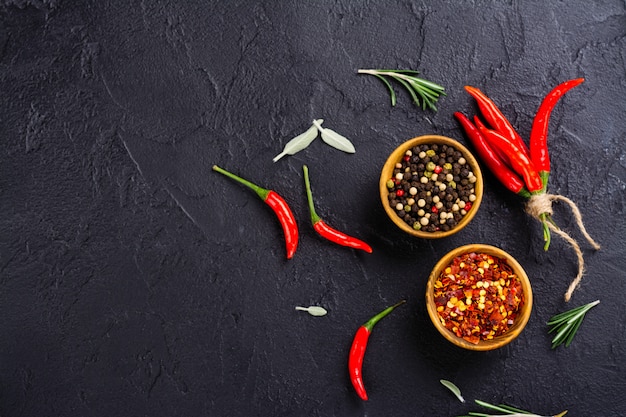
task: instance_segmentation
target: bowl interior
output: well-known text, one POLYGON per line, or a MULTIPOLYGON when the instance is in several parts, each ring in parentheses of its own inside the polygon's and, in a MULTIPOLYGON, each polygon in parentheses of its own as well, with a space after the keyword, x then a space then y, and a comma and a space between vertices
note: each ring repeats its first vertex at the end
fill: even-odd
POLYGON ((481 202, 483 194, 483 179, 479 164, 469 150, 456 140, 444 136, 434 135, 424 135, 408 140, 396 148, 389 156, 383 167, 379 183, 379 189, 382 204, 388 216, 399 228, 412 236, 429 239, 435 239, 449 236, 461 230, 470 222, 477 212, 481 202), (414 229, 396 214, 395 210, 390 206, 388 198, 389 194, 389 190, 387 187, 387 181, 392 178, 396 163, 398 163, 405 154, 406 151, 422 144, 445 144, 452 147, 461 152, 468 163, 477 179, 474 185, 474 192, 476 199, 472 204, 472 209, 459 221, 457 225, 447 231, 442 231, 428 232, 414 229))
POLYGON ((521 265, 509 254, 497 247, 479 244, 472 244, 460 247, 453 250, 440 259, 433 269, 427 282, 426 297, 427 310, 431 320, 439 332, 448 340, 458 346, 469 350, 484 351, 495 349, 506 345, 519 335, 529 320, 532 309, 533 299, 531 285, 528 277, 521 265), (469 252, 484 253, 505 259, 520 281, 525 297, 525 301, 514 323, 505 333, 490 340, 480 340, 477 345, 463 339, 458 337, 444 326, 440 321, 434 298, 434 285, 443 270, 456 257, 469 252))

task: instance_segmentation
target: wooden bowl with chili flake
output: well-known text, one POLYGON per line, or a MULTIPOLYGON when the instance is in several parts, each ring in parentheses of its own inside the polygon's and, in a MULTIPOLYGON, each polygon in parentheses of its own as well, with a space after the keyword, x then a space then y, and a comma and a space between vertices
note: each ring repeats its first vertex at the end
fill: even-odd
POLYGON ((509 343, 519 335, 529 320, 533 302, 531 284, 523 268, 511 255, 496 247, 479 244, 470 244, 453 250, 440 259, 433 269, 427 282, 426 295, 427 310, 431 320, 439 332, 448 340, 459 347, 476 351, 485 351, 499 348, 509 343))
POLYGON ((460 142, 447 137, 435 135, 425 135, 408 140, 396 148, 388 158, 382 169, 379 186, 381 200, 386 213, 395 225, 412 236, 429 239, 443 238, 462 230, 474 217, 481 203, 483 192, 483 179, 479 165, 473 155, 460 142))

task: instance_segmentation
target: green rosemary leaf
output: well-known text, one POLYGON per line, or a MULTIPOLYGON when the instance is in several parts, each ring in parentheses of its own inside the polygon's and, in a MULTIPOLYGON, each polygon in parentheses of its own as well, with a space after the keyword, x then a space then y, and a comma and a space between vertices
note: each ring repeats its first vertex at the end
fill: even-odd
POLYGON ((572 309, 561 313, 554 316, 549 320, 547 324, 549 325, 569 320, 571 317, 583 310, 587 308, 587 305, 582 305, 580 306, 572 309))
POLYGON ((509 411, 510 412, 522 414, 532 414, 531 412, 524 410, 519 409, 508 405, 503 404, 499 404, 499 408, 500 407, 509 411))
POLYGON ((417 95, 416 92, 408 82, 401 78, 395 78, 394 76, 394 79, 404 86, 411 96, 414 102, 418 105, 420 105, 420 100, 417 95))
MULTIPOLYGON (((474 412, 469 412, 467 416, 459 416, 462 417, 500 417, 504 416, 517 417, 542 417, 542 416, 504 404, 495 405, 479 400, 474 400, 477 404, 483 407, 503 414, 490 414, 474 412)), ((567 413, 567 411, 564 411, 552 417, 561 417, 567 413)))
POLYGON ((421 87, 429 89, 433 91, 434 92, 439 92, 439 94, 445 95, 444 88, 441 86, 437 84, 419 77, 413 77, 413 82, 420 85, 421 87))
POLYGON ((579 320, 574 323, 572 328, 564 342, 564 346, 567 347, 571 344, 572 341, 574 336, 578 330, 583 320, 579 320))
POLYGON ((475 402, 479 405, 485 408, 487 408, 496 411, 508 413, 510 414, 510 412, 500 406, 498 406, 479 400, 476 399, 475 402))
POLYGON ((466 401, 465 400, 461 394, 460 390, 455 384, 450 381, 441 378, 440 383, 450 390, 457 398, 460 402, 464 403, 466 401))
POLYGON ((389 81, 382 76, 377 74, 372 74, 376 77, 382 81, 387 87, 390 93, 392 107, 396 106, 396 95, 389 81))
POLYGON ((547 333, 557 332, 552 341, 551 349, 554 349, 563 344, 567 347, 572 343, 574 337, 579 329, 582 322, 587 312, 601 301, 597 300, 596 301, 580 306, 554 316, 547 322, 547 326, 552 326, 547 333))
MULTIPOLYGON (((423 111, 427 108, 437 111, 435 104, 441 95, 445 95, 445 88, 433 82, 417 77, 418 71, 410 70, 371 69, 360 69, 356 72, 360 74, 367 74, 376 76, 381 79, 385 76, 389 77, 399 83, 408 91, 416 105, 421 106, 423 111)), ((389 82, 385 83, 390 92, 393 106, 396 102, 396 96, 389 82)))
POLYGON ((419 71, 415 70, 399 70, 383 69, 379 69, 378 72, 391 73, 405 74, 418 75, 419 73, 419 71))

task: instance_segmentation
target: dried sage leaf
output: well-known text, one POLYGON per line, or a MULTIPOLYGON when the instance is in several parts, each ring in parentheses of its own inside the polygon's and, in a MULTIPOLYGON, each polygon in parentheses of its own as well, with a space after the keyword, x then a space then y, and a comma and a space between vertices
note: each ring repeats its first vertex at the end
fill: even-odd
POLYGON ((355 153, 355 148, 353 144, 345 137, 330 129, 322 128, 320 124, 314 121, 314 125, 320 130, 322 140, 329 145, 339 150, 343 151, 347 153, 355 153))
MULTIPOLYGON (((285 146, 282 152, 276 156, 272 161, 275 162, 287 155, 293 155, 309 146, 316 138, 318 133, 318 129, 314 124, 306 131, 290 140, 285 146)), ((323 119, 316 120, 319 124, 323 123, 323 119)))
POLYGON ((440 383, 443 385, 447 388, 458 398, 460 402, 465 402, 465 400, 461 394, 461 392, 459 388, 453 383, 447 380, 441 378, 440 383))
POLYGON ((315 316, 323 316, 327 314, 327 310, 326 310, 322 307, 318 306, 314 306, 304 307, 296 306, 295 309, 301 311, 305 311, 309 313, 310 315, 315 316))

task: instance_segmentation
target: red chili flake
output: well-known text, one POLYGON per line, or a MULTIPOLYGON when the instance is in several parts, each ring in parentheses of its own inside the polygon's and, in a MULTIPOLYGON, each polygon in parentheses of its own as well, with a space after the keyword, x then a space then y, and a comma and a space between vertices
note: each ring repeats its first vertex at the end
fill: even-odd
POLYGON ((400 189, 396 191, 396 196, 398 197, 402 197, 404 194, 404 190, 402 189, 400 189))
POLYGON ((434 169, 434 173, 438 173, 436 174, 442 173, 440 172, 444 169, 440 166, 436 166, 434 169))
POLYGON ((490 340, 505 333, 512 325, 525 301, 520 281, 505 260, 488 254, 470 252, 457 257, 446 267, 434 285, 435 289, 434 299, 441 322, 457 336, 475 344, 482 340, 490 340))

